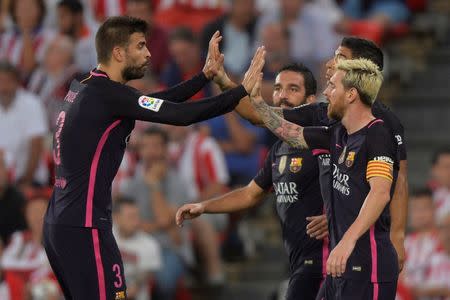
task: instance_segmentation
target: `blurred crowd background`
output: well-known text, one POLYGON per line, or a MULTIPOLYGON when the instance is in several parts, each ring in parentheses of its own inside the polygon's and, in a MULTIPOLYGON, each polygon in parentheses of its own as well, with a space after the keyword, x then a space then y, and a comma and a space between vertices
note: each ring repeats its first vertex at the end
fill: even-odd
MULTIPOLYGON (((242 77, 257 46, 263 44, 267 50, 263 89, 265 99, 271 103, 273 82, 279 68, 290 62, 300 62, 312 69, 320 85, 324 86, 324 64, 333 55, 343 35, 355 35, 370 39, 382 47, 385 54, 385 80, 380 98, 394 109, 405 126, 408 148, 410 191, 408 227, 406 242, 407 260, 399 282, 398 299, 450 299, 450 123, 448 119, 450 115, 450 0, 124 0, 2 0, 0 8, 0 300, 62 299, 60 292, 49 267, 42 243, 42 220, 53 183, 51 133, 56 124, 56 117, 71 80, 96 66, 94 37, 99 24, 109 16, 126 15, 142 18, 149 23, 148 46, 151 53, 151 69, 143 79, 130 82, 132 86, 146 93, 172 86, 201 72, 210 37, 218 29, 223 36, 220 49, 225 55, 225 68, 236 82, 242 77)), ((252 126, 233 112, 206 122, 188 127, 162 126, 138 122, 129 142, 125 157, 113 185, 115 235, 124 260, 129 297, 136 300, 245 299, 282 299, 283 284, 288 270, 273 202, 270 196, 260 208, 238 214, 205 216, 188 223, 182 228, 175 227, 174 218, 177 207, 185 203, 205 200, 248 183, 257 172, 275 138, 265 129, 252 126)), ((191 101, 219 93, 212 83, 195 95, 191 101)))

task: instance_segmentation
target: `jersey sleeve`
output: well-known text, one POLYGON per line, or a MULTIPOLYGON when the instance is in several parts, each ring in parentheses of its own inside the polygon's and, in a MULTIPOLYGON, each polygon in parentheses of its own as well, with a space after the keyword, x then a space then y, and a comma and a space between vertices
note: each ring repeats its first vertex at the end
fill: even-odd
POLYGON ((180 103, 175 103, 165 99, 151 97, 139 94, 138 92, 131 88, 121 86, 111 89, 113 101, 109 101, 108 108, 113 116, 119 118, 124 118, 182 126, 184 126, 209 119, 232 111, 237 105, 241 99, 248 95, 244 87, 241 85, 214 97, 205 98, 196 102, 180 103))
POLYGON ((292 109, 283 109, 283 115, 286 120, 301 126, 328 126, 333 122, 327 117, 328 104, 321 102, 317 103, 302 105, 292 109))
POLYGON ((261 188, 266 191, 268 191, 271 189, 273 180, 272 179, 272 164, 273 158, 274 146, 271 150, 267 155, 265 159, 263 167, 258 171, 257 175, 253 179, 257 185, 261 188))
POLYGON ((159 92, 154 93, 147 95, 148 97, 164 99, 168 99, 172 102, 178 103, 186 101, 192 97, 204 87, 209 81, 203 72, 201 72, 192 78, 188 80, 182 82, 166 90, 159 92))
POLYGON ((317 127, 312 126, 310 127, 305 127, 303 131, 303 135, 306 142, 310 150, 319 149, 330 149, 331 133, 332 129, 328 127, 323 126, 317 127))
POLYGON ((374 177, 382 177, 393 182, 393 169, 395 158, 394 144, 390 133, 384 125, 384 123, 375 123, 368 128, 367 144, 368 164, 367 162, 366 177, 367 180, 374 177))

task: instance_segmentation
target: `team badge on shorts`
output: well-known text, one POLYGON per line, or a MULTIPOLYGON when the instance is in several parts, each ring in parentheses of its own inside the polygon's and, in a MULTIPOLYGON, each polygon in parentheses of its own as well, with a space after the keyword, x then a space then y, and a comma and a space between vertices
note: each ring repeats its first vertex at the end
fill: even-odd
POLYGON ((282 156, 280 159, 279 165, 278 166, 278 170, 281 175, 284 171, 286 166, 287 159, 287 156, 282 156))
POLYGON ((125 291, 118 291, 120 292, 116 292, 115 296, 115 300, 125 300, 126 298, 126 296, 125 291))
POLYGON ((353 165, 355 157, 356 152, 350 151, 347 156, 345 163, 345 165, 349 168, 353 165))
POLYGON ((302 164, 302 158, 300 157, 296 158, 292 158, 291 161, 290 166, 290 170, 292 173, 296 173, 301 170, 302 164))
POLYGON ((160 99, 146 96, 140 96, 138 100, 138 104, 143 108, 157 112, 159 111, 164 101, 160 99))

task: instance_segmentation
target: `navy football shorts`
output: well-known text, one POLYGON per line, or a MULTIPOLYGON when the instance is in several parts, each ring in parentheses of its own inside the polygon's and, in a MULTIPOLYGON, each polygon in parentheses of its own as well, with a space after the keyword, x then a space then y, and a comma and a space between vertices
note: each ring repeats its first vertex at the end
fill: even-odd
POLYGON ((44 224, 44 246, 51 266, 63 291, 66 300, 121 300, 126 299, 126 288, 123 265, 120 253, 111 230, 80 227, 73 227, 61 225, 44 224))

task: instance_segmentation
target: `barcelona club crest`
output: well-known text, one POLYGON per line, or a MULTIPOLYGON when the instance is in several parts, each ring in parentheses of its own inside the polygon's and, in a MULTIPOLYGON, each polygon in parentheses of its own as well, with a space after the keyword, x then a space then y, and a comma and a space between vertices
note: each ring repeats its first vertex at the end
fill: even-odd
POLYGON ((345 163, 345 165, 349 168, 353 165, 355 157, 355 152, 351 151, 350 151, 347 156, 345 163))
POLYGON ((302 164, 302 158, 300 157, 296 157, 298 158, 292 158, 291 161, 290 166, 290 170, 292 173, 296 173, 301 170, 302 164))

